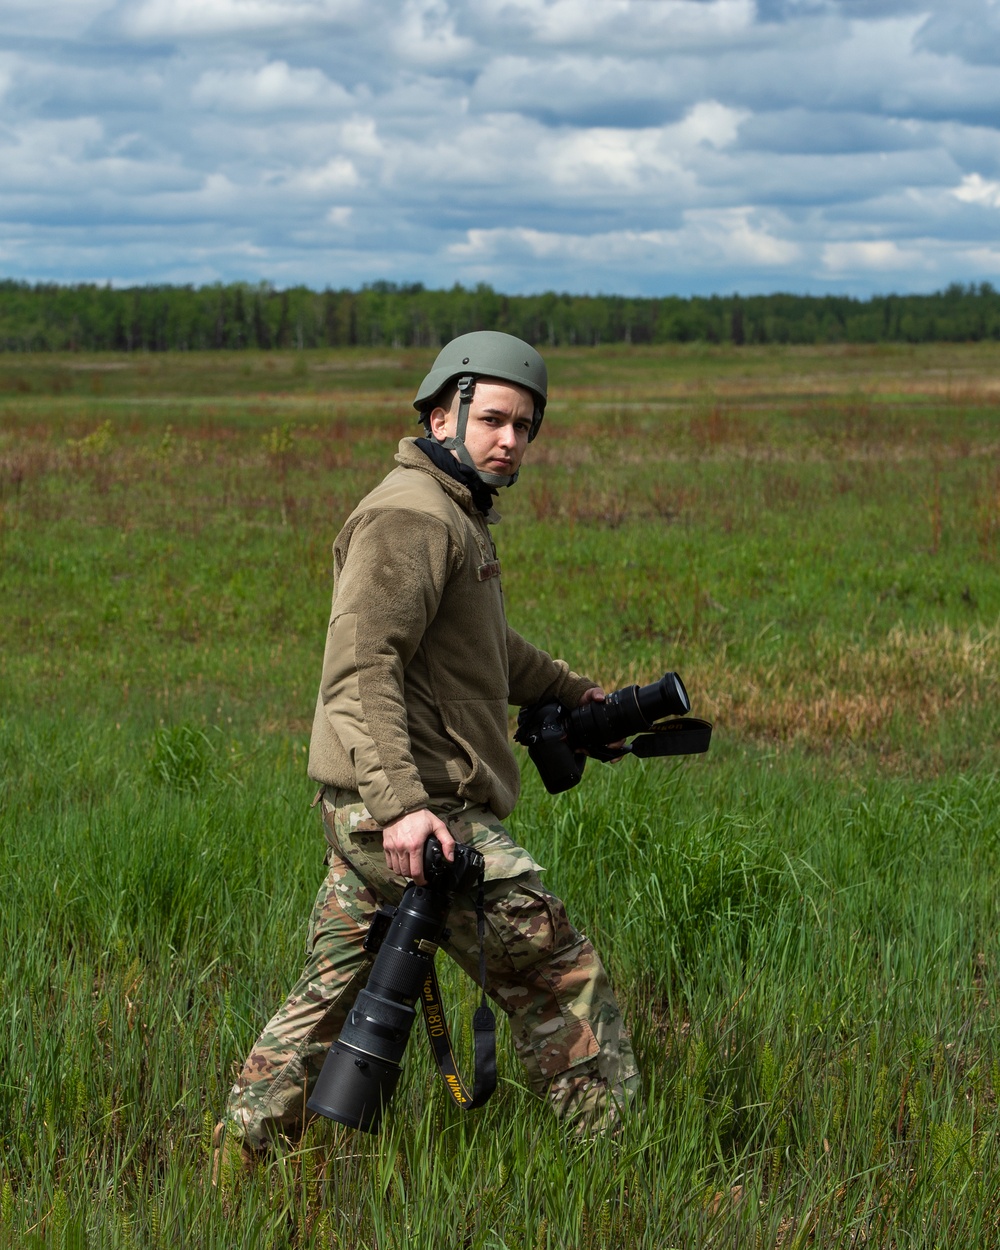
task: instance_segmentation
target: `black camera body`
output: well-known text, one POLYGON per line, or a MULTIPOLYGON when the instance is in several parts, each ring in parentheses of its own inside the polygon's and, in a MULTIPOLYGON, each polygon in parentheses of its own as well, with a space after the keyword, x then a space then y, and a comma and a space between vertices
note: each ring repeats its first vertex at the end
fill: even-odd
POLYGON ((608 694, 603 702, 592 702, 568 711, 556 702, 534 704, 520 710, 515 740, 526 746, 547 790, 554 794, 569 790, 581 780, 588 755, 608 761, 630 753, 640 757, 702 753, 709 748, 712 726, 695 718, 683 719, 690 710, 689 696, 678 673, 668 672, 657 682, 644 686, 626 686, 608 694), (633 743, 617 747, 610 746, 638 733, 633 743))
POLYGON ((418 1010, 418 1001, 432 971, 437 946, 446 935, 446 920, 455 893, 473 891, 483 879, 484 856, 469 845, 456 842, 454 862, 448 862, 437 839, 431 836, 424 846, 425 887, 410 883, 397 908, 382 907, 375 915, 364 948, 375 956, 366 986, 360 991, 336 1041, 332 1045, 306 1108, 310 1111, 372 1134, 377 1132, 401 1073, 400 1063, 418 1010))
POLYGON ((446 894, 448 907, 455 893, 471 893, 482 879, 485 863, 483 855, 472 847, 459 841, 454 843, 454 861, 448 861, 437 838, 432 836, 425 843, 423 861, 424 875, 430 889, 446 894))

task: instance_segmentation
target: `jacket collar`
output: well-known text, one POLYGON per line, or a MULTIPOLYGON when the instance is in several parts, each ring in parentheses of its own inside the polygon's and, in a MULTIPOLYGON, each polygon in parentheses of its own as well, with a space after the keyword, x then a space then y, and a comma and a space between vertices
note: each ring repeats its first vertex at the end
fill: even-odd
POLYGON ((408 437, 401 440, 395 459, 400 466, 407 469, 413 469, 430 474, 451 497, 472 515, 484 516, 488 523, 494 524, 500 521, 500 515, 492 506, 486 514, 475 504, 472 493, 468 487, 450 473, 437 466, 432 460, 419 446, 416 438, 408 437))

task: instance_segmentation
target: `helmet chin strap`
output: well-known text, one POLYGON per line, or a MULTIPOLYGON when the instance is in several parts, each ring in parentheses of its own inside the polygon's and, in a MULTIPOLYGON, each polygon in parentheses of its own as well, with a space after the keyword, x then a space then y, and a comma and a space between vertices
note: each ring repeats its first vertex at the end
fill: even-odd
POLYGON ((485 484, 492 487, 509 487, 517 481, 518 471, 511 475, 492 474, 479 469, 476 465, 464 441, 468 420, 477 381, 473 375, 464 375, 457 380, 458 395, 460 400, 455 435, 434 440, 440 445, 449 450, 454 451, 460 462, 472 469, 485 484))

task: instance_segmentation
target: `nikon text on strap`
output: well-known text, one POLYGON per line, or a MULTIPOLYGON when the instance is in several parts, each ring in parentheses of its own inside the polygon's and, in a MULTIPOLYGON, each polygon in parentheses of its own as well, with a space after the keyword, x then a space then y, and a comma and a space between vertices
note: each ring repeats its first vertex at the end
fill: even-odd
POLYGON ((480 881, 476 902, 477 928, 479 943, 479 977, 481 989, 481 1002, 473 1017, 475 1061, 474 1084, 471 1094, 459 1071, 443 1007, 435 969, 432 963, 421 991, 421 1000, 426 1028, 435 1059, 444 1083, 455 1103, 466 1111, 483 1106, 496 1089, 495 1016, 486 999, 485 982, 485 928, 484 883, 480 881))

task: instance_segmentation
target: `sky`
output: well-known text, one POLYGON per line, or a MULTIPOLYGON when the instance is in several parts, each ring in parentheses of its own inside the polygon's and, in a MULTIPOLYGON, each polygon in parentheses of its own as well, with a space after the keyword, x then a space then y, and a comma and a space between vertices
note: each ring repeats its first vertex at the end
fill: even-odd
POLYGON ((0 5, 0 276, 27 280, 202 283, 239 280, 354 288, 377 279, 442 287, 483 282, 513 294, 547 290, 645 295, 773 292, 870 294, 938 290, 952 282, 1000 281, 1000 0, 278 0, 1 0, 0 5))

